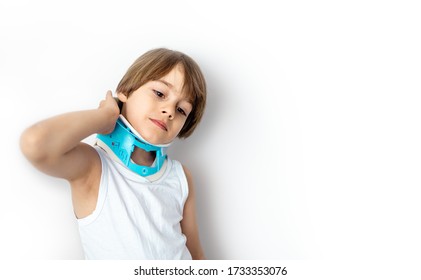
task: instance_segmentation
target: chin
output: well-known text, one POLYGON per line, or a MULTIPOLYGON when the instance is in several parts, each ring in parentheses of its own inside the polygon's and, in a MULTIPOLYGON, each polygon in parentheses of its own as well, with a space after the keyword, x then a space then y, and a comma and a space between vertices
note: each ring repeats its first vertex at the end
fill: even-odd
POLYGON ((164 144, 166 143, 162 143, 164 142, 153 135, 143 135, 141 134, 142 137, 148 142, 154 145, 157 145, 164 144))

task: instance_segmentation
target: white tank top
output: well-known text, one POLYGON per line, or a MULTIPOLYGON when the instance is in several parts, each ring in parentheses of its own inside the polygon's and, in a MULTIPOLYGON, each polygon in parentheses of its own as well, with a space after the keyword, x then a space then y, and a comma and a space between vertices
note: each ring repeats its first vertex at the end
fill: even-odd
POLYGON ((93 213, 86 217, 78 220, 80 236, 86 259, 118 259, 122 260, 133 259, 192 259, 186 245, 186 236, 182 233, 180 222, 183 217, 183 208, 188 195, 188 186, 186 177, 181 164, 175 160, 168 159, 166 169, 160 178, 151 182, 145 178, 131 171, 123 165, 112 160, 101 148, 96 146, 97 151, 101 159, 102 169, 97 205, 93 213))

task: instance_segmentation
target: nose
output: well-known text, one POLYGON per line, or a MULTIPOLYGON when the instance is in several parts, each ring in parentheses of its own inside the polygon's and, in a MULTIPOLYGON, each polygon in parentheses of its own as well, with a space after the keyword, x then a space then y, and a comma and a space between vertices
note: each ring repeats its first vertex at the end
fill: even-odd
POLYGON ((174 110, 166 109, 164 109, 161 111, 163 115, 167 115, 170 120, 172 120, 174 117, 174 110))

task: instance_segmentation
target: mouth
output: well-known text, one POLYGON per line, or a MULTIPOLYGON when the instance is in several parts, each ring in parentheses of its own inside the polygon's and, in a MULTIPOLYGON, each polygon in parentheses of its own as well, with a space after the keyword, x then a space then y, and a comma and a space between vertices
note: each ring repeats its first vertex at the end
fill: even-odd
POLYGON ((167 127, 165 123, 161 121, 155 119, 151 119, 150 117, 150 119, 154 124, 160 128, 165 131, 167 131, 167 127))

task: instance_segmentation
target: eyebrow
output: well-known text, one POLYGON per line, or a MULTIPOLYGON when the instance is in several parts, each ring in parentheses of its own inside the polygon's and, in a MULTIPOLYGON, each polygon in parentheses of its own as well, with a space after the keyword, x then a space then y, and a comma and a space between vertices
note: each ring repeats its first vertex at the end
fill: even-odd
POLYGON ((162 80, 160 79, 155 81, 160 82, 166 85, 167 87, 172 88, 174 87, 172 84, 164 80, 162 80))

